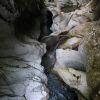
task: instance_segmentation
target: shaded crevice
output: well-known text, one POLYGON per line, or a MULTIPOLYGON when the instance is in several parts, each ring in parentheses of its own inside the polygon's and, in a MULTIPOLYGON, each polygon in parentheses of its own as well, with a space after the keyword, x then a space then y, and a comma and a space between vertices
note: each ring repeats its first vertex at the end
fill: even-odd
POLYGON ((76 91, 72 88, 64 83, 61 78, 52 71, 55 63, 56 61, 56 50, 59 46, 59 44, 63 42, 65 38, 69 38, 67 37, 62 37, 62 38, 61 40, 59 35, 58 37, 54 38, 56 37, 50 37, 52 38, 48 41, 45 42, 47 42, 46 46, 47 44, 47 51, 42 58, 42 60, 41 65, 44 66, 44 71, 46 75, 48 80, 47 85, 48 90, 49 88, 49 94, 50 96, 48 100, 78 100, 78 97, 76 91))

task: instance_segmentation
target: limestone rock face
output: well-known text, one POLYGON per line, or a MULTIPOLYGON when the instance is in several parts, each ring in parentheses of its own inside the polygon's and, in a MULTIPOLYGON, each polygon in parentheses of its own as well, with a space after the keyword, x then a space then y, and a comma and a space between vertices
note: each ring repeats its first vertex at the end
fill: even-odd
POLYGON ((45 45, 34 40, 31 40, 26 38, 27 41, 26 42, 22 42, 17 39, 14 34, 13 27, 12 27, 2 20, 0 18, 0 100, 47 100, 48 98, 47 88, 46 88, 45 84, 47 84, 47 78, 45 74, 44 73, 44 68, 40 65, 42 56, 46 52, 45 45))
MULTIPOLYGON (((97 8, 100 9, 97 7, 95 7, 95 5, 98 0, 93 0, 84 6, 80 7, 80 9, 76 9, 75 11, 69 13, 66 11, 63 10, 66 8, 67 3, 72 4, 71 7, 74 3, 75 6, 77 5, 80 6, 80 5, 89 1, 90 0, 77 0, 79 2, 75 4, 76 0, 56 0, 55 1, 57 4, 58 9, 59 10, 55 9, 56 12, 53 17, 53 24, 51 28, 54 33, 51 35, 63 35, 70 36, 66 39, 66 43, 61 45, 60 45, 59 49, 56 50, 56 62, 54 68, 54 70, 56 73, 58 75, 63 79, 66 84, 70 84, 72 82, 70 81, 75 81, 75 77, 74 79, 73 76, 74 72, 76 77, 77 76, 77 72, 80 77, 80 75, 82 76, 81 79, 85 80, 84 82, 80 81, 83 83, 85 82, 86 84, 85 93, 88 92, 88 97, 90 93, 94 100, 99 100, 100 98, 100 76, 100 36, 100 22, 94 22, 95 17, 94 14, 95 9, 93 8, 97 8), (67 48, 74 49, 67 46, 69 45, 72 46, 74 45, 69 43, 73 43, 71 39, 73 36, 76 37, 81 38, 81 43, 80 43, 77 51, 73 50, 70 50, 67 48), (82 72, 80 71, 78 72, 78 70, 82 70, 84 68, 86 72, 82 72), (65 34, 61 34, 65 31, 66 29, 66 33, 65 34), (70 72, 69 67, 73 68, 70 72), (75 72, 73 71, 72 70, 75 70, 75 72), (69 73, 72 72, 73 74, 69 73), (77 70, 75 69, 78 68, 77 70), (73 3, 71 3, 72 1, 73 3), (68 13, 65 13, 66 12, 68 13), (66 50, 63 50, 64 49, 66 50), (79 69, 80 68, 82 69, 79 69), (70 77, 72 78, 69 78, 70 77)), ((85 90, 81 88, 80 90, 85 90)), ((74 87, 75 85, 71 86, 74 87)), ((99 12, 99 10, 96 11, 99 12)), ((82 99, 81 99, 79 100, 84 100, 82 99)), ((87 96, 86 97, 89 99, 87 96)))
POLYGON ((100 88, 100 76, 99 78, 100 74, 100 59, 99 61, 100 57, 100 23, 95 21, 96 22, 91 22, 83 24, 80 26, 75 27, 71 32, 71 34, 83 35, 83 40, 79 47, 78 51, 80 54, 81 59, 84 63, 84 65, 86 68, 87 82, 90 89, 90 93, 94 100, 98 100, 100 99, 99 97, 97 94, 98 94, 100 90, 99 86, 100 88), (99 98, 99 99, 95 99, 98 98, 99 98))
POLYGON ((86 6, 87 7, 83 7, 79 10, 76 10, 72 12, 67 13, 61 12, 58 11, 58 13, 55 17, 54 15, 53 22, 53 24, 51 28, 51 29, 53 32, 57 31, 61 32, 65 30, 68 30, 69 31, 75 27, 84 23, 87 22, 91 21, 93 18, 93 13, 90 14, 89 12, 91 12, 91 9, 90 8, 86 6))
POLYGON ((99 22, 93 22, 95 23, 91 23, 88 27, 90 29, 89 32, 85 32, 84 41, 83 40, 84 47, 86 54, 87 58, 86 56, 87 62, 86 61, 87 74, 87 81, 90 88, 91 88, 92 95, 95 99, 96 94, 98 97, 97 93, 98 94, 100 90, 100 26, 99 22))
MULTIPOLYGON (((94 100, 98 100, 100 99, 98 95, 100 92, 100 73, 100 54, 100 23, 95 21, 96 22, 88 22, 77 26, 71 30, 68 34, 69 35, 74 36, 82 36, 80 46, 79 44, 78 51, 73 50, 69 49, 64 49, 66 50, 61 49, 57 49, 56 52, 56 62, 54 67, 54 71, 63 79, 65 83, 71 85, 69 86, 75 87, 74 81, 75 83, 75 77, 73 76, 81 76, 81 79, 85 81, 83 82, 82 83, 86 82, 85 83, 85 87, 81 85, 79 89, 88 99, 90 99, 90 95, 94 97, 93 98, 94 100), (86 73, 85 72, 81 72, 84 70, 83 69, 85 69, 86 73), (81 90, 81 89, 84 90, 84 92, 82 91, 81 90), (72 70, 69 69, 72 68, 72 70), (73 85, 71 83, 72 81, 73 85), (83 87, 85 88, 83 89, 82 87, 83 87), (79 75, 77 74, 80 73, 79 75), (78 70, 75 70, 76 69, 78 70), (74 70, 76 71, 73 71, 74 70), (79 71, 80 70, 82 71, 79 71), (87 94, 84 94, 85 93, 87 94)), ((71 38, 67 40, 67 41, 71 39, 71 38)))
POLYGON ((78 70, 83 70, 84 71, 85 70, 84 65, 81 59, 80 58, 79 52, 74 50, 67 49, 65 50, 61 49, 57 49, 56 52, 56 59, 55 68, 60 68, 58 67, 66 68, 70 67, 68 68, 76 68, 78 70))
MULTIPOLYGON (((58 8, 65 12, 69 12, 74 10, 78 8, 80 6, 84 4, 85 4, 91 0, 50 0, 53 1, 55 3, 58 8)), ((47 1, 48 0, 46 0, 46 1, 47 1)))

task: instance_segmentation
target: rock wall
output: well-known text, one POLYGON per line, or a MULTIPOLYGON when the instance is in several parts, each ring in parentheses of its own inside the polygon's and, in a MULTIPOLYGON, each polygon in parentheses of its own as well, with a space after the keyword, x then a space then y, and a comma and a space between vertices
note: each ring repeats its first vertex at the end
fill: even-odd
MULTIPOLYGON (((68 100, 73 100, 74 97, 77 100, 90 100, 91 98, 94 100, 100 100, 100 77, 99 79, 100 73, 100 60, 99 62, 100 56, 100 22, 94 21, 94 17, 95 11, 99 12, 96 6, 97 2, 89 3, 85 5, 89 0, 54 0, 50 0, 46 2, 48 9, 50 9, 53 14, 53 24, 51 28, 53 33, 48 36, 43 37, 44 42, 46 42, 46 46, 44 43, 40 43, 33 39, 28 36, 31 33, 27 33, 27 35, 21 35, 21 39, 16 38, 14 33, 14 29, 13 24, 9 23, 9 20, 13 23, 14 19, 8 19, 13 17, 15 18, 12 14, 7 12, 5 13, 2 12, 8 10, 8 8, 5 9, 1 4, 5 3, 1 0, 0 3, 0 14, 3 14, 0 17, 0 100, 48 100, 48 99, 52 100, 60 98, 64 98, 66 100, 66 98, 71 98, 68 100), (48 82, 51 87, 48 88, 52 91, 48 91, 47 86, 46 88, 48 82), (45 71, 52 73, 46 73, 47 77, 44 73, 44 67, 45 67, 45 71), (43 54, 46 60, 42 59, 43 54), (50 92, 51 98, 48 97, 50 92), (45 66, 41 66, 43 63, 45 66), (46 48, 48 50, 46 53, 46 48), (43 60, 41 64, 41 59, 43 60), (46 71, 49 69, 51 71, 46 71), (47 78, 51 78, 47 80, 47 78), (57 78, 57 82, 56 79, 54 79, 57 78), (54 82, 54 84, 51 83, 54 82), (74 87, 74 92, 73 90, 74 87), (78 99, 77 97, 78 94, 78 99)), ((18 14, 25 12, 26 11, 25 6, 28 10, 28 13, 38 13, 36 12, 31 12, 33 6, 29 7, 28 5, 25 5, 25 2, 30 2, 22 0, 21 5, 19 5, 20 0, 15 0, 18 7, 18 14), (21 12, 20 11, 20 6, 21 8, 21 12)), ((35 31, 32 31, 36 34, 40 33, 40 28, 37 24, 35 31)), ((96 21, 100 18, 99 13, 96 21)), ((13 6, 13 1, 12 4, 13 6)))
MULTIPOLYGON (((55 46, 58 46, 55 51, 56 53, 56 58, 53 70, 64 82, 72 87, 73 87, 80 91, 82 94, 83 95, 79 96, 79 100, 91 100, 91 98, 94 100, 99 100, 100 98, 99 96, 100 92, 99 93, 100 89, 99 90, 100 84, 99 76, 100 72, 99 67, 100 63, 99 59, 100 59, 99 53, 100 49, 99 43, 100 41, 99 37, 100 29, 100 24, 99 20, 100 18, 99 14, 100 8, 99 10, 100 3, 99 5, 99 0, 91 0, 90 2, 84 5, 84 4, 80 7, 79 8, 81 9, 72 10, 72 12, 66 12, 61 9, 57 8, 54 4, 50 4, 49 7, 53 14, 53 24, 51 28, 53 32, 50 36, 46 37, 49 41, 45 41, 48 43, 46 44, 50 44, 48 42, 52 43, 52 47, 58 38, 58 44, 55 46), (95 16, 98 16, 97 20, 96 18, 95 20, 95 16), (53 37, 55 41, 51 41, 53 37), (84 82, 82 81, 83 79, 84 81, 84 82), (97 9, 98 7, 98 11, 97 9)), ((60 2, 63 4, 64 4, 64 2, 60 2)), ((49 60, 52 62, 54 61, 49 60)), ((58 1, 57 2, 59 5, 58 1)), ((48 55, 51 56, 53 55, 48 55)))
POLYGON ((44 68, 40 65, 42 56, 46 52, 45 45, 46 44, 42 44, 34 40, 30 39, 26 37, 26 40, 28 40, 24 43, 20 41, 15 37, 14 32, 14 28, 7 23, 1 19, 0 20, 0 100, 47 100, 48 96, 47 89, 45 84, 47 84, 47 78, 45 74, 44 73, 44 68))
POLYGON ((99 61, 100 57, 100 23, 96 22, 90 24, 91 28, 90 27, 90 32, 87 32, 84 38, 84 43, 83 41, 84 45, 84 48, 86 52, 87 57, 87 61, 85 62, 87 62, 86 66, 87 70, 87 81, 89 86, 91 90, 91 95, 93 96, 94 100, 99 100, 100 98, 99 96, 100 92, 100 59, 99 61))

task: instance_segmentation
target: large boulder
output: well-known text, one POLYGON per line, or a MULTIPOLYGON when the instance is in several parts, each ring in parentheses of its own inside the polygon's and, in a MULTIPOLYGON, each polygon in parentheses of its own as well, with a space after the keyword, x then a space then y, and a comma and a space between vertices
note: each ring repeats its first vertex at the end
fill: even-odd
POLYGON ((92 95, 94 96, 98 93, 100 89, 99 90, 100 84, 100 80, 99 75, 100 77, 99 73, 100 75, 100 60, 99 62, 100 56, 100 22, 94 21, 96 22, 89 22, 76 27, 69 33, 72 35, 81 35, 83 36, 83 40, 79 47, 79 50, 78 51, 80 55, 80 57, 83 62, 85 67, 86 67, 87 77, 87 81, 89 86, 91 90, 92 95))
MULTIPOLYGON (((86 57, 87 61, 86 59, 86 65, 87 77, 87 81, 89 86, 91 90, 91 93, 94 99, 99 98, 99 99, 96 99, 99 100, 100 99, 99 94, 100 92, 100 24, 99 22, 95 22, 93 23, 87 24, 87 28, 84 30, 88 29, 89 30, 85 32, 83 43, 83 51, 85 52, 86 56, 85 56, 84 56, 84 52, 82 57, 86 57)), ((82 52, 81 53, 82 55, 82 52)))
POLYGON ((80 58, 80 56, 79 52, 74 50, 68 49, 65 50, 61 49, 57 49, 56 52, 56 59, 55 68, 60 68, 58 67, 67 68, 73 68, 79 70, 85 71, 84 63, 83 62, 80 58))
POLYGON ((0 100, 38 100, 47 100, 48 98, 47 88, 46 88, 45 84, 47 84, 47 78, 45 74, 44 73, 44 68, 40 65, 42 56, 46 52, 45 45, 36 41, 26 37, 24 42, 20 41, 15 37, 14 32, 14 28, 7 23, 1 19, 0 20, 0 58, 0 100))
POLYGON ((64 68, 60 67, 58 68, 54 68, 54 72, 60 76, 64 82, 70 86, 70 87, 75 88, 78 95, 79 100, 83 100, 88 99, 89 100, 90 99, 89 92, 89 88, 87 84, 86 75, 86 73, 81 71, 70 68, 64 68))

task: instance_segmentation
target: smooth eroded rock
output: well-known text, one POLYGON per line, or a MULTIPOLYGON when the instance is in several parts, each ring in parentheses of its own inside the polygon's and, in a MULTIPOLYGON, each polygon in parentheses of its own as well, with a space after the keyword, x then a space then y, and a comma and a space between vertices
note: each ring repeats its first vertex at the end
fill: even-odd
POLYGON ((44 75, 44 70, 43 66, 39 65, 41 64, 41 59, 43 55, 46 51, 45 45, 34 40, 32 40, 25 38, 28 40, 25 42, 19 41, 15 36, 14 34, 13 27, 12 27, 8 24, 2 20, 0 18, 0 26, 1 24, 0 31, 0 100, 36 100, 37 97, 37 100, 46 100, 48 99, 48 95, 46 85, 44 84, 47 84, 47 78, 45 74, 44 75))
POLYGON ((74 50, 68 49, 65 50, 61 49, 57 49, 56 52, 56 59, 55 68, 60 68, 58 67, 66 68, 70 67, 68 68, 73 68, 78 70, 82 70, 85 71, 84 63, 83 62, 80 57, 79 52, 74 50))

